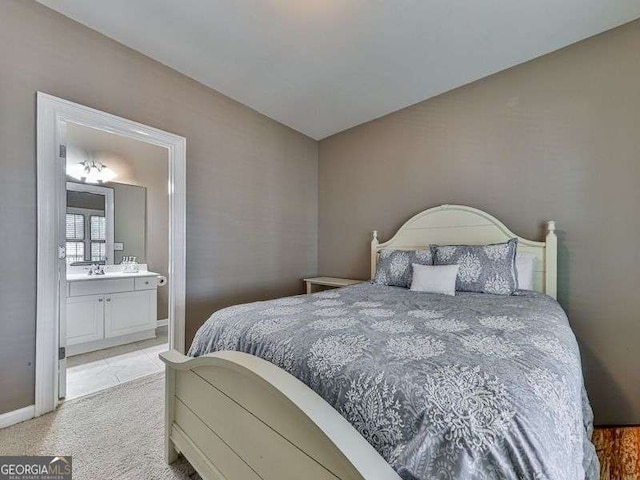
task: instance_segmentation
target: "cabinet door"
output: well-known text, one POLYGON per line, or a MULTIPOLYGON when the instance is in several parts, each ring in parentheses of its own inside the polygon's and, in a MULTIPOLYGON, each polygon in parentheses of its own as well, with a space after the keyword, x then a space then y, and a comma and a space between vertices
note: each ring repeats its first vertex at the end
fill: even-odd
POLYGON ((101 295, 88 295, 90 296, 71 297, 67 298, 66 305, 66 331, 67 345, 71 345, 104 339, 104 297, 101 295))
POLYGON ((105 336, 106 338, 124 335, 155 328, 157 323, 156 289, 153 290, 129 292, 105 295, 105 336))

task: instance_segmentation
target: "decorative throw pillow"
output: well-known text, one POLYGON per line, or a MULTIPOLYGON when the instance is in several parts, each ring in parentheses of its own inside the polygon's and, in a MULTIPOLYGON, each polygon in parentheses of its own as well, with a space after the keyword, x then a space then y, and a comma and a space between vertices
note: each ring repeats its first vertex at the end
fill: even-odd
POLYGON ((430 265, 434 264, 431 250, 419 250, 415 251, 407 250, 400 250, 382 249, 379 253, 376 268, 376 273, 374 279, 374 283, 384 285, 408 288, 410 286, 412 275, 412 264, 430 265))
POLYGON ((514 238, 505 243, 488 245, 463 245, 431 246, 434 265, 460 265, 456 283, 456 290, 461 291, 509 295, 518 289, 515 261, 518 238, 514 238))
POLYGON ((533 290, 533 280, 534 268, 536 257, 533 253, 524 252, 516 254, 516 268, 518 283, 518 289, 523 290, 533 290))
POLYGON ((413 274, 410 290, 418 292, 435 293, 454 296, 459 265, 438 265, 440 266, 412 264, 413 274))

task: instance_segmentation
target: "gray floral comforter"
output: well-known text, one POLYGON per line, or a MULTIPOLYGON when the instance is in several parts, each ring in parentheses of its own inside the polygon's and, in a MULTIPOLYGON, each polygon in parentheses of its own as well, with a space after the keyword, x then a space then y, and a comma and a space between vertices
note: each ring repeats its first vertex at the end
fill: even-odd
POLYGON ((591 441, 592 413, 584 390, 578 346, 563 310, 555 300, 538 293, 522 292, 509 296, 459 292, 455 297, 412 292, 408 289, 364 284, 337 290, 235 306, 217 312, 198 330, 188 355, 197 356, 219 350, 235 350, 253 354, 274 363, 304 382, 343 415, 378 451, 404 479, 534 479, 597 479, 598 463, 591 441))

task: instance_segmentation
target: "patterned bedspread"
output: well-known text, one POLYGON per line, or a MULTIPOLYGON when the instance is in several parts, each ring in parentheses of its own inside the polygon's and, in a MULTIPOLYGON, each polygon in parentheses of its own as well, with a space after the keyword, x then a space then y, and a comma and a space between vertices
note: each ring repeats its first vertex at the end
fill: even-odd
POLYGON ((378 451, 404 479, 530 479, 579 480, 597 478, 598 462, 591 441, 592 413, 584 390, 578 346, 563 310, 553 298, 529 291, 510 296, 458 292, 455 297, 412 292, 406 289, 366 283, 337 290, 235 306, 218 311, 198 330, 188 355, 197 356, 219 350, 235 350, 253 354, 274 363, 304 382, 343 415, 378 451))

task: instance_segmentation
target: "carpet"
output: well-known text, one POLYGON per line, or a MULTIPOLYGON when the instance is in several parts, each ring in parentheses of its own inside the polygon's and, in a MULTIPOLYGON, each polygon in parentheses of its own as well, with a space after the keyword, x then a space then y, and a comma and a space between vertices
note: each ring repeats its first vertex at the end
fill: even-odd
POLYGON ((182 457, 172 465, 167 465, 163 457, 164 415, 164 373, 157 373, 90 395, 65 402, 55 412, 0 430, 0 455, 71 455, 73 459, 73 479, 101 480, 105 479, 136 480, 146 479, 191 480, 200 478, 191 466, 182 457))

